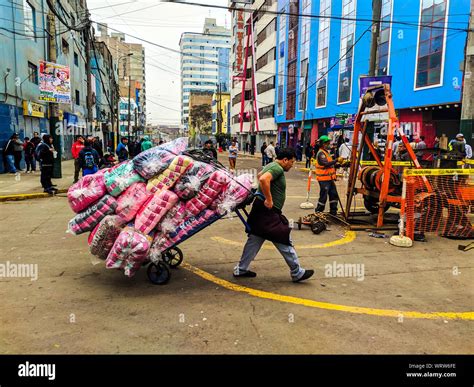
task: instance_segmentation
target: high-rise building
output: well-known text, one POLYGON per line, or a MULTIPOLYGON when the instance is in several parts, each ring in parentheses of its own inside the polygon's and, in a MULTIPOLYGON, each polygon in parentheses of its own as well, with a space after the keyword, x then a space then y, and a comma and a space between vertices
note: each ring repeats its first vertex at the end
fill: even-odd
POLYGON ((232 117, 231 121, 232 135, 237 135, 241 144, 248 142, 258 149, 265 142, 276 141, 277 129, 274 118, 276 59, 276 31, 277 19, 274 13, 277 9, 277 0, 256 0, 251 4, 244 4, 230 0, 229 4, 234 7, 246 9, 232 11, 232 45, 231 60, 233 80, 231 90, 232 117), (251 15, 253 19, 253 30, 252 39, 255 49, 255 64, 253 62, 252 50, 249 46, 244 99, 244 122, 240 132, 240 120, 242 88, 242 82, 236 78, 243 76, 247 42, 247 27, 251 15), (252 91, 252 75, 255 79, 258 116, 258 133, 256 125, 257 116, 254 112, 252 119, 252 102, 254 98, 252 91))
POLYGON ((217 91, 219 84, 221 92, 228 92, 230 79, 229 59, 231 34, 230 30, 216 24, 216 19, 206 18, 202 33, 185 32, 181 36, 180 42, 181 58, 181 118, 182 124, 186 130, 189 128, 189 101, 191 92, 208 92, 212 93, 217 91))
MULTIPOLYGON (((145 48, 140 44, 125 42, 125 34, 121 33, 114 33, 108 34, 107 26, 102 23, 99 27, 100 36, 96 37, 96 41, 102 41, 106 43, 118 67, 118 76, 120 95, 123 98, 127 99, 127 107, 128 105, 128 97, 130 91, 131 109, 131 126, 134 127, 136 121, 138 127, 134 134, 139 134, 146 124, 146 83, 145 60, 145 48)), ((128 123, 124 123, 120 129, 122 133, 127 132, 127 127, 128 123)), ((121 103, 123 105, 123 99, 121 103)))

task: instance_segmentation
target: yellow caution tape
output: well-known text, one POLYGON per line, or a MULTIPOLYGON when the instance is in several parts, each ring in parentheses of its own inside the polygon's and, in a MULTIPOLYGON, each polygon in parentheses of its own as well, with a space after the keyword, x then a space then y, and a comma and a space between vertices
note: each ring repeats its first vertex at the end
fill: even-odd
POLYGON ((472 159, 465 159, 463 160, 458 162, 457 165, 462 165, 467 164, 474 165, 474 160, 472 159))
POLYGON ((474 169, 404 169, 404 176, 433 176, 454 175, 474 175, 474 169))

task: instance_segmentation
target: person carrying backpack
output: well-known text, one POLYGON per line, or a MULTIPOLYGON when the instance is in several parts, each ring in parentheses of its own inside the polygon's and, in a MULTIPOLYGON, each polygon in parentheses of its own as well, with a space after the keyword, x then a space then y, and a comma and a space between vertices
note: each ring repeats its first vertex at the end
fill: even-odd
POLYGON ((84 148, 79 152, 79 164, 83 171, 83 176, 96 173, 98 170, 98 166, 100 159, 98 152, 92 147, 91 141, 86 140, 84 144, 84 148))

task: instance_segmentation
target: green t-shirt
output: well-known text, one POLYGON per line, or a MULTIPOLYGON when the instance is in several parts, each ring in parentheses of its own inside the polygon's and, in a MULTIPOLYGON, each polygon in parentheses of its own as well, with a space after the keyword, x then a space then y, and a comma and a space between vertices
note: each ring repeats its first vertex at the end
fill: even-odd
MULTIPOLYGON (((272 193, 273 204, 277 209, 282 210, 286 197, 286 180, 283 168, 276 162, 271 162, 264 167, 262 171, 262 175, 267 172, 271 173, 272 177, 270 187, 271 195, 272 193)), ((258 192, 263 194, 259 183, 258 192)))

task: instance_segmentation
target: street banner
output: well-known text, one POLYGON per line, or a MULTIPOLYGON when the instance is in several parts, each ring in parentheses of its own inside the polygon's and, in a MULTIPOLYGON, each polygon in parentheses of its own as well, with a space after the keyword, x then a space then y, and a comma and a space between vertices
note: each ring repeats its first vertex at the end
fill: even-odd
POLYGON ((40 100, 48 102, 70 104, 71 102, 71 94, 70 71, 69 67, 58 64, 40 60, 39 79, 40 100))
POLYGON ((366 92, 370 87, 377 86, 384 84, 389 84, 391 87, 392 80, 392 76, 378 76, 370 77, 366 76, 366 77, 361 76, 359 79, 360 95, 360 97, 363 97, 366 92))

